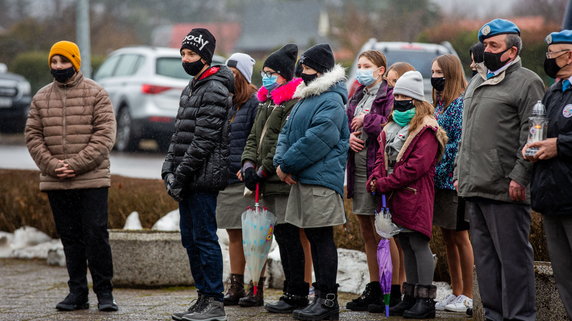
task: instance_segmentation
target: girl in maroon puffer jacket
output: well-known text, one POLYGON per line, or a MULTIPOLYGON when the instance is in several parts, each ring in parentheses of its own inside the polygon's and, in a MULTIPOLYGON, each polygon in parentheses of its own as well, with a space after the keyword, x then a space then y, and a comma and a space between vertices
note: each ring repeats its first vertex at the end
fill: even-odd
POLYGON ((403 229, 397 238, 404 252, 405 266, 407 281, 403 284, 404 296, 403 301, 390 309, 391 315, 402 315, 407 318, 434 318, 436 287, 432 285, 434 266, 432 254, 429 245, 432 229, 435 166, 439 158, 447 139, 445 132, 439 127, 433 115, 434 110, 431 104, 424 100, 422 75, 416 71, 409 71, 399 78, 394 89, 394 109, 390 121, 379 136, 380 147, 378 151, 374 170, 367 183, 367 187, 371 192, 387 193, 394 222, 403 229))

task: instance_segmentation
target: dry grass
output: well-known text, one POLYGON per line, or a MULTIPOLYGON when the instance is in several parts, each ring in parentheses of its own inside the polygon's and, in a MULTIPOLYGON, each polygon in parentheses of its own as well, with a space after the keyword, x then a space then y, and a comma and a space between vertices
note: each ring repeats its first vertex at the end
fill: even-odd
MULTIPOLYGON (((39 175, 38 171, 22 170, 6 170, 0 169, 0 220, 0 230, 11 232, 20 227, 26 225, 35 227, 55 238, 56 235, 55 228, 46 193, 39 192, 39 175)), ((149 228, 164 214, 177 208, 177 203, 170 198, 164 191, 164 186, 161 180, 131 178, 113 175, 112 180, 112 185, 109 191, 109 228, 122 228, 128 215, 133 211, 139 212, 141 221, 144 228, 149 228)))
MULTIPOLYGON (((46 193, 39 192, 39 175, 37 171, 21 170, 0 170, 0 231, 12 232, 19 227, 26 225, 35 227, 45 232, 51 236, 56 237, 55 228, 46 193)), ((176 208, 178 204, 166 194, 161 180, 131 178, 113 175, 109 195, 109 228, 122 228, 128 215, 133 211, 139 212, 141 221, 144 228, 149 228, 163 215, 176 208)), ((363 241, 356 216, 351 213, 351 200, 345 199, 345 207, 348 221, 346 225, 335 228, 335 239, 338 247, 364 251, 363 241)), ((535 253, 535 260, 542 261, 549 261, 548 254, 542 227, 541 215, 533 213, 530 239, 535 253)), ((430 245, 433 251, 438 257, 438 262, 435 272, 435 281, 449 281, 446 262, 445 248, 440 230, 435 227, 430 245)))

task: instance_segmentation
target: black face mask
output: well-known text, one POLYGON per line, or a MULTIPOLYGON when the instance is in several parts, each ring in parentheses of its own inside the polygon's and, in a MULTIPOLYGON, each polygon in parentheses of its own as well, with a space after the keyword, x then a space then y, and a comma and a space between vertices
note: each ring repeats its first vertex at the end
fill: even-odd
POLYGON ((413 103, 413 100, 394 100, 394 109, 398 111, 402 112, 406 111, 415 107, 413 103))
POLYGON ((72 67, 65 69, 59 70, 55 69, 51 69, 51 73, 55 80, 61 83, 65 83, 75 74, 75 70, 73 66, 72 67))
POLYGON ((439 92, 441 92, 444 90, 445 82, 445 78, 443 77, 432 77, 431 80, 431 84, 434 89, 439 92))
POLYGON ((306 86, 318 77, 318 74, 317 73, 313 74, 307 74, 303 73, 300 75, 305 84, 306 86))
POLYGON ((550 58, 545 58, 544 65, 544 70, 547 75, 552 78, 556 78, 558 71, 562 68, 558 66, 556 62, 556 58, 548 59, 550 58))
POLYGON ((199 60, 198 60, 194 62, 183 62, 182 65, 186 73, 192 76, 196 76, 203 68, 205 65, 201 60, 200 58, 199 60))
POLYGON ((496 71, 501 68, 507 63, 509 59, 502 61, 500 60, 502 55, 507 51, 512 48, 512 47, 498 53, 484 52, 484 65, 491 71, 496 71))

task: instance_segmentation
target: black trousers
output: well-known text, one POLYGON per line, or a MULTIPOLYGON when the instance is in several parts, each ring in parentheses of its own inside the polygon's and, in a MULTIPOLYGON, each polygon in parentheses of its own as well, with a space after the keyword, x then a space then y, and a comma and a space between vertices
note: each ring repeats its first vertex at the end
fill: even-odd
POLYGON ((88 290, 86 274, 88 266, 92 276, 94 293, 100 293, 111 292, 112 288, 111 282, 113 275, 112 257, 107 227, 108 223, 108 188, 97 188, 95 189, 57 190, 47 192, 57 231, 63 244, 69 278, 68 285, 71 293, 87 294, 88 290))
POLYGON ((312 258, 317 285, 324 296, 329 293, 337 293, 337 282, 336 282, 338 266, 338 256, 336 246, 333 235, 333 227, 329 226, 330 227, 306 228, 304 230, 311 246, 312 258))
POLYGON ((282 265, 285 275, 285 285, 284 292, 295 295, 306 296, 308 295, 308 287, 305 283, 304 278, 305 258, 302 246, 300 240, 300 229, 292 224, 286 223, 275 225, 274 233, 279 247, 282 265))

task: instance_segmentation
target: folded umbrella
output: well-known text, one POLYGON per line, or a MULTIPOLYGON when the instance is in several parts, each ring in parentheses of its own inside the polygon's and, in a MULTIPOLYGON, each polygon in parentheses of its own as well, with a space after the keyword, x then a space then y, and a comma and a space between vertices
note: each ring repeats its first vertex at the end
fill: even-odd
POLYGON ((274 227, 276 223, 276 216, 265 208, 259 206, 260 188, 257 183, 255 193, 255 204, 254 208, 250 207, 241 215, 242 223, 243 247, 246 262, 246 266, 251 276, 254 287, 254 295, 257 295, 258 284, 262 270, 266 261, 272 243, 274 227))

